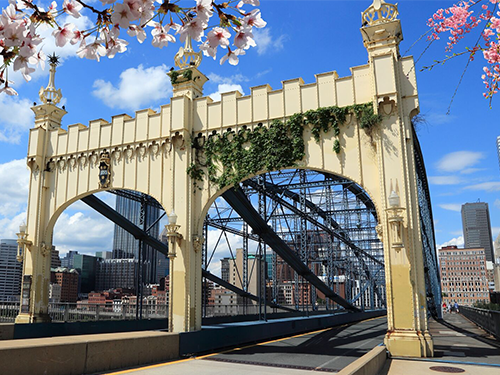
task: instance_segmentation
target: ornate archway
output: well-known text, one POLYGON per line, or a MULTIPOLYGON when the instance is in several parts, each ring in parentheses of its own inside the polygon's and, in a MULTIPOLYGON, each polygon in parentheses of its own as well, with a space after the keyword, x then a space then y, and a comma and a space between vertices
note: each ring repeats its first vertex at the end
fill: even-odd
POLYGON ((17 323, 43 321, 47 319, 48 287, 50 276, 50 258, 45 249, 50 248, 54 218, 71 202, 91 192, 112 189, 126 189, 140 191, 153 197, 169 212, 176 211, 178 234, 172 275, 171 328, 178 332, 201 329, 201 251, 203 220, 211 203, 233 184, 245 177, 272 170, 296 167, 323 171, 355 181, 371 196, 379 218, 378 233, 384 244, 388 325, 386 343, 392 355, 433 356, 432 340, 428 332, 425 282, 414 151, 415 141, 411 119, 419 110, 413 59, 400 56, 398 49, 402 34, 396 6, 376 1, 363 14, 364 26, 361 31, 369 59, 368 64, 351 68, 352 75, 340 78, 336 72, 317 74, 315 83, 305 84, 301 78, 284 81, 282 89, 274 90, 268 85, 253 87, 248 97, 236 92, 223 94, 219 103, 202 96, 203 86, 207 79, 198 69, 199 59, 187 44, 173 82, 175 96, 158 113, 148 109, 136 112, 135 118, 125 115, 114 116, 110 122, 101 119, 90 122, 89 127, 78 124, 61 129, 61 120, 66 112, 42 96, 44 104, 34 107, 35 127, 31 129, 28 158, 31 175, 27 230, 30 242, 24 255, 24 275, 28 282, 17 323), (229 156, 224 142, 235 142, 238 140, 243 159, 261 158, 265 163, 239 164, 229 156), (269 144, 263 148, 252 141, 286 137, 279 148, 269 144))

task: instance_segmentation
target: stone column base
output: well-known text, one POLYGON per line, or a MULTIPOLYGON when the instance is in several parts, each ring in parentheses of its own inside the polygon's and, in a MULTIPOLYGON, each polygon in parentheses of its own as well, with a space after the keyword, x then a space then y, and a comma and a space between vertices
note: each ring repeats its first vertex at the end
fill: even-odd
POLYGON ((384 342, 391 356, 396 357, 433 357, 434 352, 433 345, 433 341, 431 336, 428 332, 406 331, 395 330, 387 333, 385 337, 384 342))
POLYGON ((15 322, 17 324, 21 324, 40 323, 50 323, 51 321, 51 317, 47 314, 20 314, 16 317, 15 322))

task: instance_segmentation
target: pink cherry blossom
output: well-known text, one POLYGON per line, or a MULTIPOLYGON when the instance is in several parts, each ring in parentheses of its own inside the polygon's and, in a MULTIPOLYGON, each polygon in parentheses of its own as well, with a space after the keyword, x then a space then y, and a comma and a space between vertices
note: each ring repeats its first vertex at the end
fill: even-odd
POLYGON ((197 5, 196 5, 195 9, 199 19, 203 22, 203 23, 208 24, 209 19, 212 17, 213 13, 212 4, 212 0, 196 0, 197 5))
POLYGON ((245 51, 241 49, 236 49, 238 50, 233 51, 229 49, 228 53, 221 58, 220 62, 221 66, 227 59, 230 65, 236 65, 240 62, 238 56, 246 54, 245 53, 245 51))
POLYGON ((261 13, 259 9, 254 9, 244 17, 243 22, 244 27, 250 27, 250 28, 254 26, 258 28, 262 28, 266 26, 267 23, 261 18, 261 13))
POLYGON ((205 24, 204 26, 203 21, 198 18, 195 18, 183 25, 178 31, 180 35, 180 42, 184 42, 187 36, 189 36, 194 40, 199 42, 203 36, 204 32, 205 24))
POLYGON ((113 24, 118 24, 121 28, 125 28, 126 29, 135 18, 128 5, 126 4, 121 4, 119 3, 114 5, 114 11, 111 17, 111 22, 112 20, 113 24))
POLYGON ((101 40, 97 39, 92 43, 87 46, 84 39, 76 53, 81 58, 85 58, 99 61, 101 57, 106 55, 106 48, 102 44, 101 40))
POLYGON ((253 35, 250 30, 242 28, 241 28, 236 35, 234 39, 234 45, 239 49, 248 49, 248 48, 256 46, 256 44, 254 40, 253 39, 253 35))
POLYGON ((226 48, 230 43, 228 38, 232 35, 225 29, 220 27, 214 27, 207 35, 207 39, 209 44, 211 48, 218 47, 219 45, 224 48, 226 48))
POLYGON ((168 46, 169 41, 170 42, 175 42, 176 40, 174 36, 168 33, 168 29, 164 28, 161 24, 157 23, 151 33, 153 37, 152 45, 161 49, 165 46, 168 46))
POLYGON ((0 88, 0 93, 4 92, 8 95, 11 96, 17 96, 18 94, 13 88, 8 85, 9 82, 12 83, 13 83, 12 81, 7 81, 4 87, 0 88))
POLYGON ((68 15, 69 14, 75 18, 79 18, 81 16, 80 11, 83 7, 81 4, 76 1, 70 0, 64 0, 63 7, 64 13, 65 11, 68 15))
POLYGON ((74 34, 72 30, 74 27, 74 25, 70 23, 64 25, 64 27, 60 27, 51 34, 55 37, 56 46, 60 47, 64 47, 68 41, 74 37, 74 34))
POLYGON ((139 42, 139 43, 143 43, 146 38, 146 33, 144 29, 138 26, 131 24, 128 29, 127 32, 128 35, 132 37, 135 36, 139 42))

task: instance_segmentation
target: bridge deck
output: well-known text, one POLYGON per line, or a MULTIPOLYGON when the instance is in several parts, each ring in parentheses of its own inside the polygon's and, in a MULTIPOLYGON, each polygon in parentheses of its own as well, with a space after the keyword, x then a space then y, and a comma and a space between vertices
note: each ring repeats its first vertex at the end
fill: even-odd
POLYGON ((439 374, 429 368, 434 367, 450 367, 465 370, 464 374, 496 375, 500 373, 500 342, 495 340, 480 328, 459 314, 444 314, 444 321, 438 322, 433 320, 429 322, 430 331, 434 339, 435 357, 427 359, 396 359, 388 360, 384 369, 380 375, 396 375, 403 374, 408 375, 439 374))
POLYGON ((145 375, 151 375, 168 373, 169 375, 212 374, 295 374, 299 375, 308 373, 312 371, 329 372, 337 372, 381 343, 387 330, 386 318, 383 317, 327 329, 311 333, 230 350, 220 353, 212 354, 191 359, 151 366, 140 369, 122 371, 115 374, 131 373, 145 375))

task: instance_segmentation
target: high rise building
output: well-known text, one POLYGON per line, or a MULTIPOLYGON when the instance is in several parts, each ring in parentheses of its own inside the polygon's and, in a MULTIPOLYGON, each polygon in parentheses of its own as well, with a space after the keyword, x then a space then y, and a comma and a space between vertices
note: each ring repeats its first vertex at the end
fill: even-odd
POLYGON ((488 261, 494 261, 491 227, 488 204, 484 202, 477 202, 475 203, 465 203, 462 207, 461 211, 462 215, 462 219, 465 248, 484 248, 486 259, 488 261))
POLYGON ((59 251, 57 251, 55 246, 52 246, 51 253, 51 268, 56 268, 61 266, 61 260, 59 256, 59 251))
POLYGON ((0 301, 4 301, 19 300, 21 290, 22 268, 22 263, 17 261, 17 244, 16 240, 2 239, 0 241, 0 301))
POLYGON ((73 268, 73 262, 74 256, 78 254, 78 251, 76 251, 70 250, 61 260, 61 267, 68 268, 70 269, 73 268))
POLYGON ((78 272, 80 276, 79 285, 79 293, 87 293, 95 291, 95 285, 97 266, 97 257, 81 254, 76 254, 73 258, 73 266, 78 272))
POLYGON ((113 259, 112 254, 114 254, 110 251, 100 251, 95 253, 97 258, 106 259, 113 259))
POLYGON ((478 301, 484 301, 489 302, 489 296, 485 252, 483 248, 468 248, 460 249, 455 246, 449 246, 439 249, 439 262, 441 274, 441 280, 443 296, 443 301, 448 305, 456 303, 460 305, 467 305, 471 306, 478 301))
POLYGON ((103 291, 117 288, 130 289, 136 289, 136 285, 135 278, 138 271, 138 259, 102 259, 97 262, 96 291, 103 291))
MULTIPOLYGON (((137 226, 149 229, 148 234, 153 237, 158 238, 159 232, 159 223, 156 223, 151 229, 150 227, 159 217, 159 208, 146 204, 144 213, 145 223, 141 223, 141 202, 122 196, 117 196, 116 203, 116 211, 122 215, 137 226)), ((113 259, 139 259, 139 240, 135 239, 132 235, 119 226, 115 225, 113 244, 113 259)), ((150 246, 144 245, 141 257, 143 281, 144 284, 154 283, 158 283, 157 264, 158 260, 157 251, 150 246)), ((141 198, 141 194, 129 190, 127 193, 141 198)))

